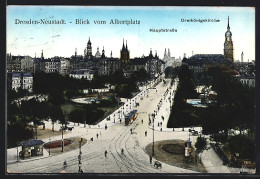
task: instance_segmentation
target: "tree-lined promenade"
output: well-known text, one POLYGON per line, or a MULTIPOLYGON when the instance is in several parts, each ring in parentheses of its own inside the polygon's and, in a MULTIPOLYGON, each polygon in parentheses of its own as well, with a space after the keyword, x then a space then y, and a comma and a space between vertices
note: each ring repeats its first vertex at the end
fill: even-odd
POLYGON ((203 129, 203 134, 210 135, 217 143, 221 143, 225 149, 229 150, 234 155, 239 153, 239 156, 245 159, 249 159, 255 162, 255 148, 256 140, 255 136, 256 132, 255 124, 255 88, 244 85, 232 75, 233 71, 231 67, 223 66, 215 66, 209 67, 207 71, 205 71, 200 74, 194 74, 188 67, 183 65, 178 71, 179 83, 177 88, 171 114, 168 123, 168 127, 184 127, 201 126, 203 129), (186 103, 186 99, 191 99, 198 98, 199 94, 195 90, 197 85, 204 85, 205 89, 209 89, 215 92, 216 95, 211 96, 211 103, 207 104, 206 108, 195 107, 190 104, 186 103), (230 132, 235 130, 239 131, 239 135, 229 135, 230 132))

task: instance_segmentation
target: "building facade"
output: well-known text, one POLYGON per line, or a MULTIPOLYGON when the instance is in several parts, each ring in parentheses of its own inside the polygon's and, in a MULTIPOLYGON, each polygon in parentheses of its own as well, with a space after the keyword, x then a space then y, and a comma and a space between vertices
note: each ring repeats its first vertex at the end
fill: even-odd
POLYGON ((8 72, 7 75, 7 85, 8 89, 12 89, 13 90, 18 91, 19 88, 25 89, 29 91, 30 92, 32 92, 33 84, 33 77, 31 73, 29 72, 24 72, 26 73, 20 72, 8 72))
POLYGON ((94 75, 94 71, 90 70, 83 69, 81 70, 77 70, 73 71, 68 75, 73 78, 80 79, 84 78, 88 80, 92 80, 94 75))

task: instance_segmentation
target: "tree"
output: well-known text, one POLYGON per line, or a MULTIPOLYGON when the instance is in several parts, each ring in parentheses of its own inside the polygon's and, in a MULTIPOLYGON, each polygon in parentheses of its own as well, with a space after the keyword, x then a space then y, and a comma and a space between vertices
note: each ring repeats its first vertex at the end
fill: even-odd
POLYGON ((37 127, 42 124, 42 120, 46 117, 47 117, 41 110, 41 106, 40 102, 36 101, 36 99, 34 98, 27 101, 22 101, 21 107, 22 113, 26 115, 26 119, 30 122, 32 122, 35 129, 36 135, 36 140, 37 138, 37 127))
POLYGON ((203 149, 204 151, 207 145, 207 143, 206 138, 199 136, 196 141, 195 145, 196 149, 196 151, 198 154, 203 152, 203 149))

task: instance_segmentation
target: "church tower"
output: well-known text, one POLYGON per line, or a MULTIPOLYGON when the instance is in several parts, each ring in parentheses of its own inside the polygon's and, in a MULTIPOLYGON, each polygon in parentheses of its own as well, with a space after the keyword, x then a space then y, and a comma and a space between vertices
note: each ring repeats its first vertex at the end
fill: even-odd
POLYGON ((120 52, 120 59, 122 63, 128 63, 130 58, 129 51, 127 45, 127 40, 126 42, 126 46, 125 48, 124 41, 123 39, 123 44, 122 48, 120 52))
POLYGON ((42 59, 44 59, 43 51, 42 49, 41 58, 42 59))
POLYGON ((89 37, 89 40, 87 44, 87 46, 84 51, 84 58, 88 59, 92 58, 92 49, 90 39, 89 37))
POLYGON ((232 34, 230 30, 229 22, 229 18, 228 16, 228 21, 227 30, 225 34, 224 50, 224 57, 225 59, 230 61, 233 62, 234 62, 233 53, 233 49, 232 34))

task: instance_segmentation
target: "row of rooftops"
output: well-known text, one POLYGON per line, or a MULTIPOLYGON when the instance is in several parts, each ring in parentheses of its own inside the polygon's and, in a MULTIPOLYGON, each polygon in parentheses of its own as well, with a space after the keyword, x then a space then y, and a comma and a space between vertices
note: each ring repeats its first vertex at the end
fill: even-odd
MULTIPOLYGON (((57 56, 50 58, 31 58, 36 62, 58 62, 62 59, 68 60, 71 61, 79 61, 77 60, 84 61, 89 61, 96 62, 101 60, 112 61, 118 61, 121 59, 117 58, 111 57, 99 58, 94 57, 96 56, 91 57, 93 58, 87 59, 80 55, 75 56, 75 55, 72 56, 68 58, 63 57, 59 57, 57 56)), ((134 61, 139 62, 140 60, 145 61, 152 59, 154 59, 159 60, 163 62, 163 60, 161 60, 157 57, 149 56, 145 56, 143 57, 136 57, 132 59, 130 59, 130 61, 134 61)), ((22 59, 30 56, 12 56, 11 60, 22 59)))
POLYGON ((90 74, 94 74, 94 71, 92 70, 83 69, 79 70, 75 70, 70 73, 71 74, 81 75, 82 73, 82 75, 87 73, 90 74))
POLYGON ((32 77, 32 74, 29 72, 8 72, 7 74, 8 76, 17 77, 32 77))
POLYGON ((184 63, 187 63, 191 65, 196 65, 194 64, 200 65, 204 64, 217 63, 231 63, 230 61, 226 60, 225 61, 224 55, 220 54, 197 54, 195 55, 194 55, 189 58, 185 58, 181 61, 184 63))

